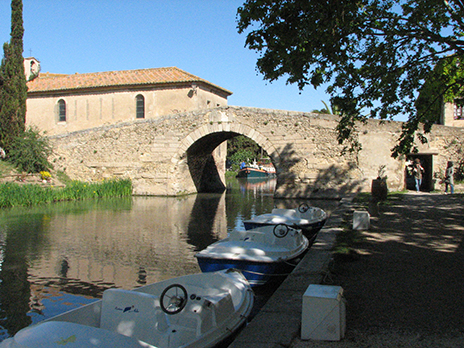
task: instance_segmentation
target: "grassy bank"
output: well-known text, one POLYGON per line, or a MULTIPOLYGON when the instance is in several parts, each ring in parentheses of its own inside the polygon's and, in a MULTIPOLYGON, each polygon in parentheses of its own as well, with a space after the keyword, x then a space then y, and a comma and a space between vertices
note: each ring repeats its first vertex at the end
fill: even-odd
POLYGON ((390 205, 402 199, 404 192, 392 192, 387 194, 387 199, 383 201, 373 201, 371 193, 359 193, 353 201, 353 209, 344 214, 341 226, 343 230, 337 234, 336 241, 332 251, 335 259, 349 261, 358 258, 357 248, 363 243, 365 237, 361 231, 353 230, 352 225, 353 210, 362 210, 369 211, 370 214, 378 214, 382 206, 390 205))
POLYGON ((70 182, 64 187, 57 188, 52 186, 46 187, 35 184, 24 184, 8 183, 0 184, 0 208, 19 206, 25 206, 62 201, 79 200, 94 198, 101 198, 130 196, 132 193, 132 184, 130 180, 109 180, 98 183, 87 183, 75 181, 70 182))

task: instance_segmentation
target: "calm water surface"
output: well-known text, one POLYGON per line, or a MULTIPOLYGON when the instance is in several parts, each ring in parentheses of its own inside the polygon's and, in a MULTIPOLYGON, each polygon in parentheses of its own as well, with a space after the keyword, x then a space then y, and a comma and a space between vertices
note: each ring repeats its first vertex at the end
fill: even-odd
MULTIPOLYGON (((118 199, 60 203, 37 207, 0 210, 0 342, 24 327, 100 298, 104 290, 113 287, 128 289, 174 277, 201 272, 193 254, 225 236, 234 228, 243 229, 243 221, 255 215, 269 212, 275 206, 282 208, 296 207, 301 201, 274 200, 275 178, 267 181, 244 181, 230 180, 225 194, 199 194, 179 198, 167 197, 134 197, 118 199)), ((316 201, 312 203, 330 212, 337 204, 332 201, 316 201)))

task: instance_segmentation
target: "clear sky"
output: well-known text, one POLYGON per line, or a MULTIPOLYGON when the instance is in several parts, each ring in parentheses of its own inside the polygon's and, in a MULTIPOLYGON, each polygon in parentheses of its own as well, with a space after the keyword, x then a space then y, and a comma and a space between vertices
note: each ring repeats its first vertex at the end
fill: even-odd
MULTIPOLYGON (((229 105, 309 112, 315 109, 322 109, 330 99, 323 88, 315 90, 309 87, 301 93, 295 85, 286 85, 284 79, 270 83, 257 73, 255 67, 258 54, 244 47, 246 36, 237 32, 236 13, 239 6, 243 4, 244 0, 100 0, 23 0, 24 40, 24 57, 33 56, 41 62, 42 72, 65 73, 82 73, 166 67, 175 66, 233 92, 228 101, 229 105)), ((0 0, 0 36, 1 44, 10 40, 11 27, 11 0, 0 0)))

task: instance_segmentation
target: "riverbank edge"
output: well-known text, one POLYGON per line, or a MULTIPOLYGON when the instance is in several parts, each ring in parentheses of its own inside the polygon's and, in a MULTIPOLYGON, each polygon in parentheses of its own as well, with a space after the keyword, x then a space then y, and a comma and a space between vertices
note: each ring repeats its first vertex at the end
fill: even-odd
POLYGON ((313 245, 302 260, 293 271, 283 282, 259 312, 237 336, 228 348, 238 348, 242 347, 253 348, 275 348, 290 347, 293 341, 300 337, 302 304, 303 295, 310 284, 321 284, 326 277, 330 277, 329 266, 332 259, 332 251, 337 235, 342 229, 343 216, 348 211, 352 209, 354 196, 341 199, 337 208, 332 212, 324 226, 319 233, 313 245))

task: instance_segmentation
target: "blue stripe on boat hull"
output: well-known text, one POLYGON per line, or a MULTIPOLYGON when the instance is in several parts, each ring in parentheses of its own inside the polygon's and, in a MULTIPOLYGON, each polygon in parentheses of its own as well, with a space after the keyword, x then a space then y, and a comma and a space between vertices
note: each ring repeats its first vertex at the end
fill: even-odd
POLYGON ((241 270, 244 276, 245 276, 252 287, 263 285, 271 279, 271 278, 279 276, 284 276, 292 271, 301 255, 296 259, 289 260, 286 262, 276 262, 270 263, 245 261, 225 259, 216 259, 201 257, 197 257, 198 263, 202 272, 214 272, 219 270, 233 268, 241 270))

